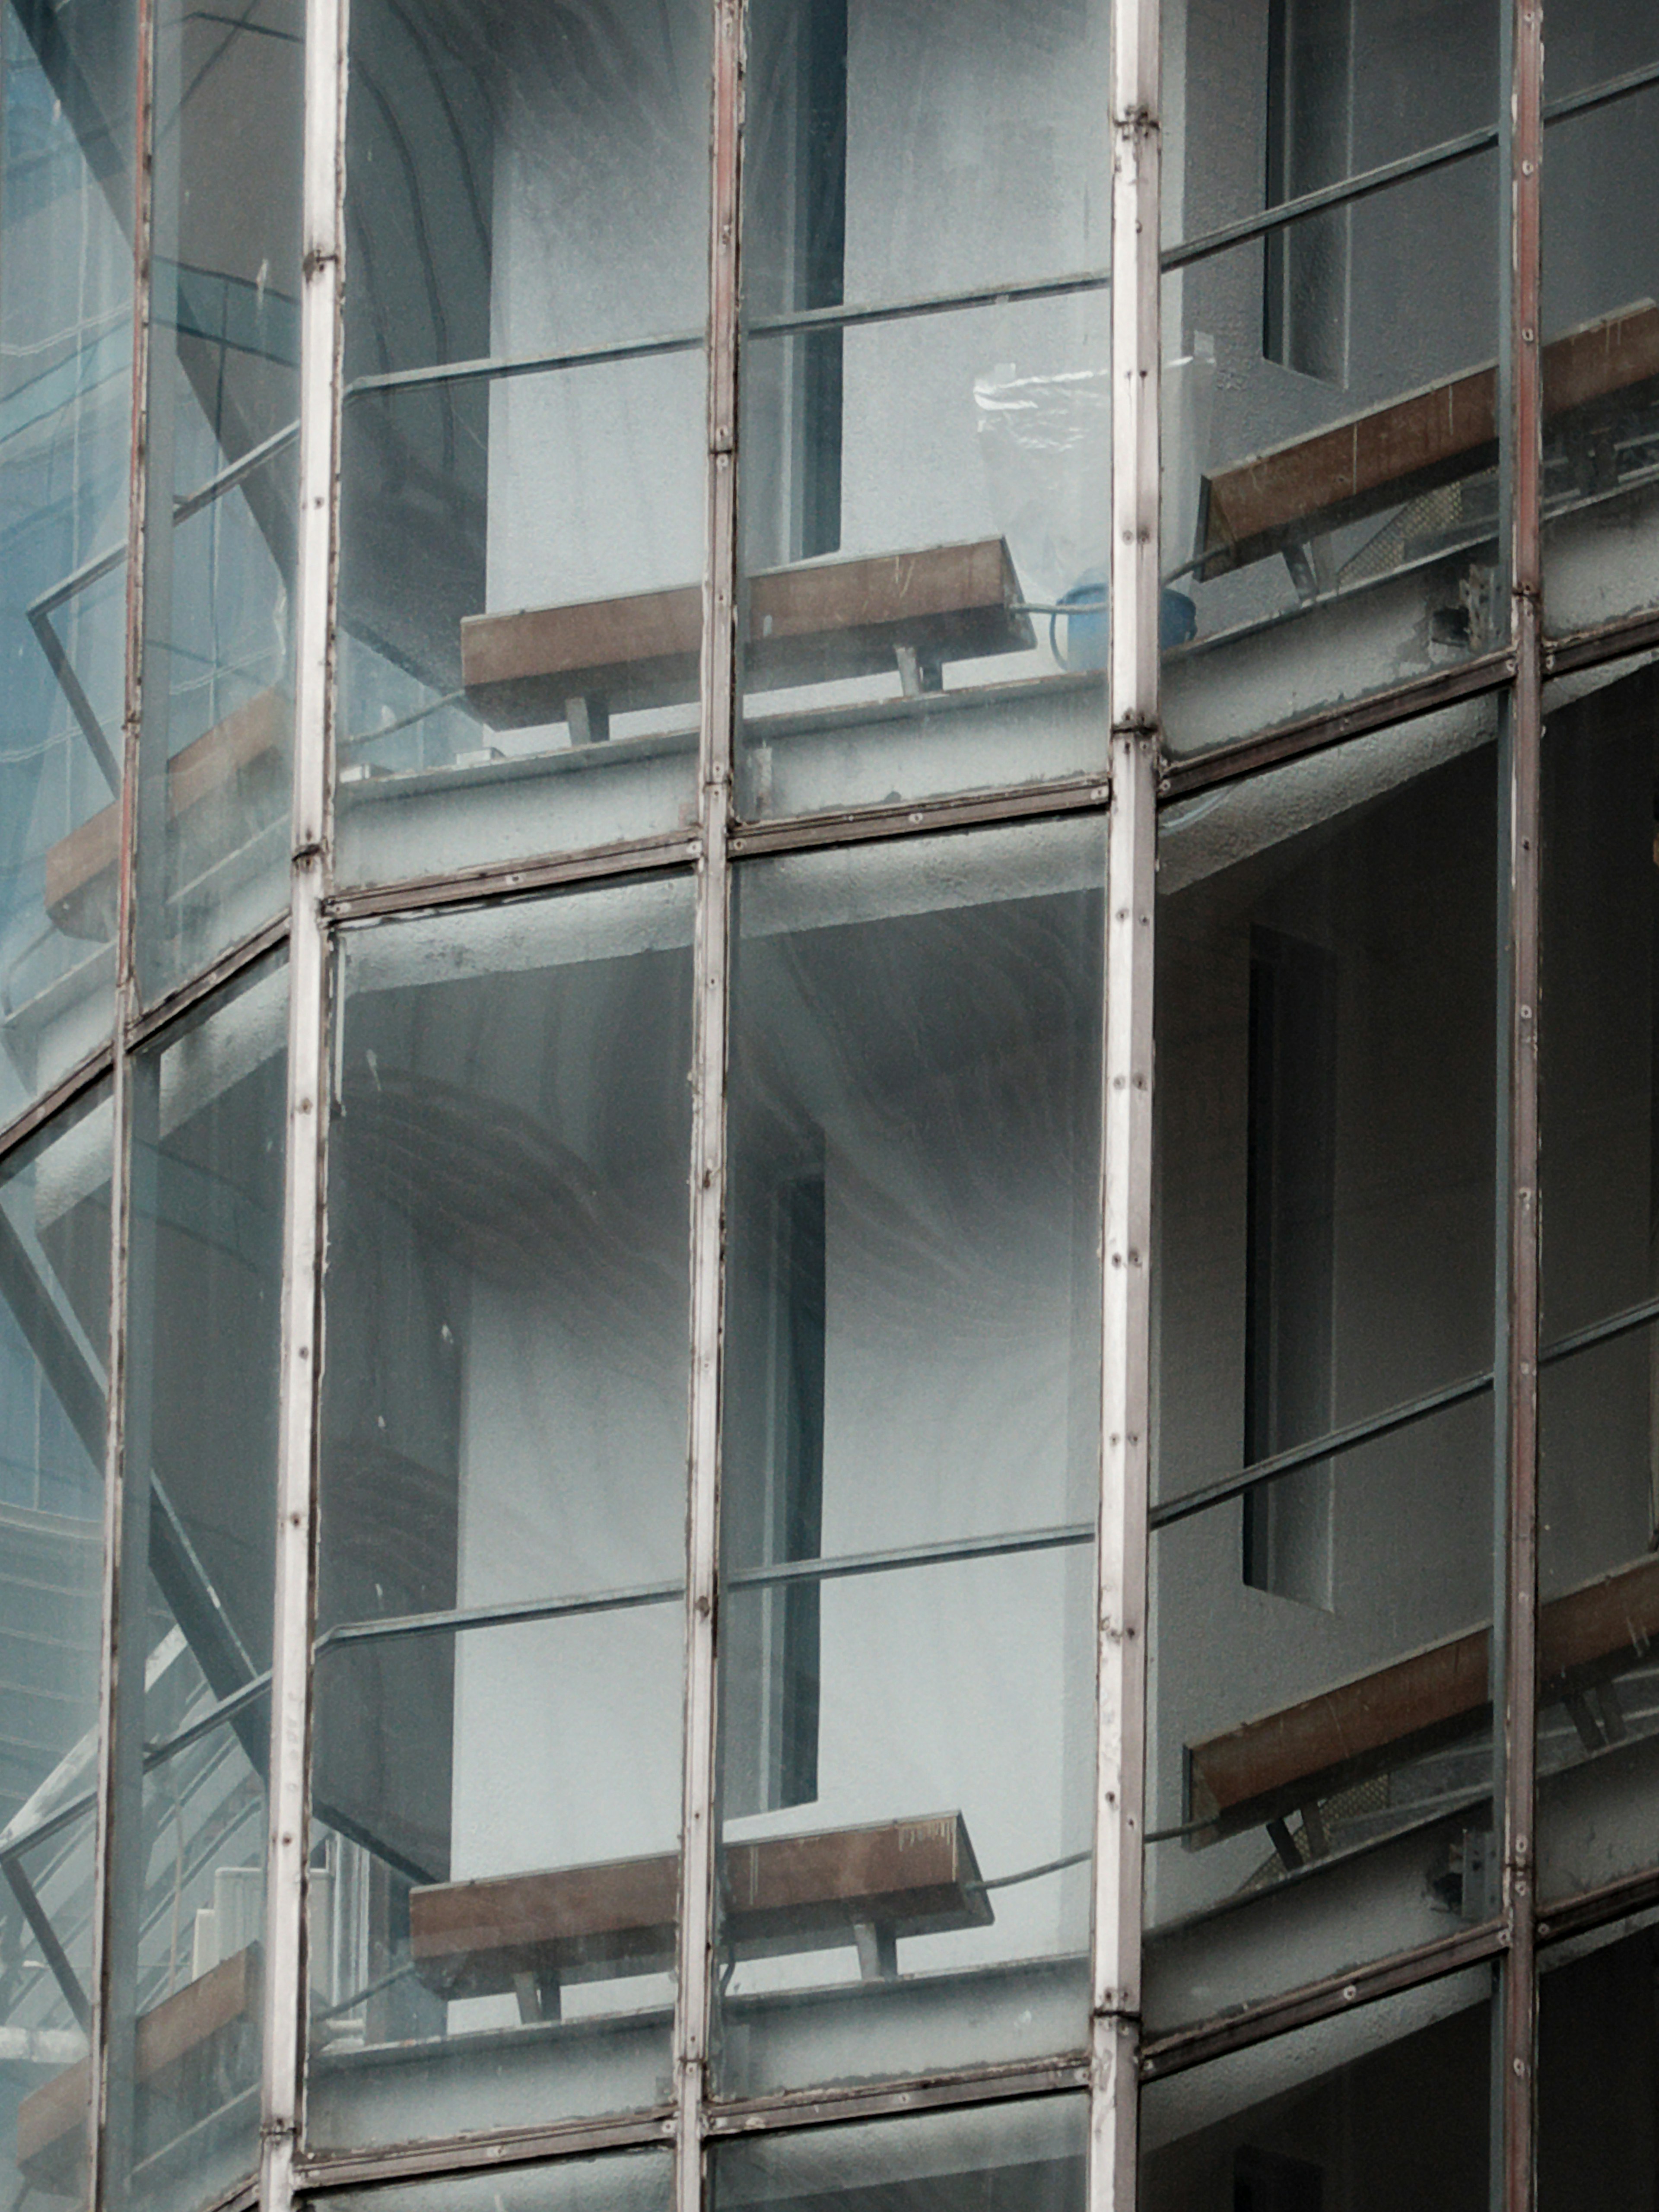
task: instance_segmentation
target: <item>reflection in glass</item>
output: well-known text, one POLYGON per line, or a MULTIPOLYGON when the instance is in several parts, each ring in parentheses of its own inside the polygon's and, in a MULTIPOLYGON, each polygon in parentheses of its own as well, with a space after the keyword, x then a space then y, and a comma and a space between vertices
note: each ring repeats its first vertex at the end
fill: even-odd
POLYGON ((1649 1647, 1659 1628, 1659 1567, 1652 1555, 1659 1515, 1659 876, 1653 839, 1659 768, 1651 672, 1638 672, 1553 714, 1547 733, 1540 1103, 1544 1237, 1540 1412, 1540 1876, 1547 1896, 1590 1889, 1656 1862, 1652 1816, 1659 1784, 1659 1674, 1649 1647))
POLYGON ((667 2095, 678 1888, 686 1447, 691 884, 678 878, 352 934, 343 949, 343 1026, 331 1128, 312 1905, 320 1983, 311 2039, 310 2128, 319 2143, 366 2143, 654 2104, 667 2095))
POLYGON ((702 589, 703 363, 699 345, 657 357, 497 380, 359 392, 349 401, 344 419, 339 820, 343 873, 398 879, 447 871, 465 859, 527 857, 554 844, 579 848, 690 820, 696 755, 702 589))
POLYGON ((799 424, 783 404, 803 337, 755 337, 745 353, 744 533, 748 573, 741 807, 756 817, 1104 771, 1107 755, 1105 568, 1109 549, 1110 422, 1107 295, 1097 288, 1063 298, 896 319, 839 334, 834 543, 812 550, 785 509, 803 496, 799 424))
POLYGON ((741 878, 732 1063, 722 1565, 722 2086, 732 2094, 1078 2047, 1084 2034, 1092 1765, 1092 1548, 1098 1426, 1099 1042, 1104 838, 1093 823, 771 863, 741 878))
MULTIPOLYGON (((1243 13, 1224 0, 1170 0, 1163 15, 1165 161, 1162 198, 1166 244, 1187 240, 1479 130, 1497 116, 1499 60, 1496 10, 1454 0, 1285 0, 1243 13)), ((1270 247, 1263 295, 1256 305, 1264 356, 1310 376, 1328 376, 1341 356, 1333 327, 1344 283, 1348 215, 1339 207, 1293 241, 1270 247)), ((1557 89, 1557 24, 1550 33, 1551 91, 1557 89)))
POLYGON ((1333 289, 1334 360, 1318 374, 1291 367, 1266 347, 1261 320, 1267 245, 1257 238, 1166 275, 1163 312, 1172 356, 1166 366, 1163 536, 1165 720, 1178 750, 1199 750, 1445 665, 1500 642, 1507 617, 1493 584, 1498 555, 1498 172, 1492 155, 1397 183, 1334 214, 1305 218, 1273 235, 1284 253, 1296 253, 1334 222, 1340 226, 1340 270, 1333 289))
POLYGON ((541 2166, 514 2166, 481 2172, 451 2174, 441 2179, 395 2182, 368 2191, 331 2192, 310 2200, 329 2212, 668 2212, 672 2188, 672 2159, 666 2153, 635 2151, 601 2158, 567 2160, 541 2166))
POLYGON ((1540 2212, 1565 2212, 1580 2205, 1644 2206, 1659 2192, 1659 2021, 1654 1998, 1659 1951, 1650 1923, 1629 1934, 1628 1923, 1565 1948, 1566 1957, 1546 1950, 1540 1960, 1538 2074, 1537 2198, 1540 2212))
POLYGON ((1491 1594, 1494 765, 1476 720, 1396 730, 1176 810, 1164 820, 1157 984, 1160 1243, 1155 1275, 1158 1459, 1153 1510, 1147 2014, 1171 2026, 1486 1918, 1490 1738, 1486 1679, 1491 1594), (1344 1451, 1338 1433, 1393 1413, 1400 1418, 1344 1451))
POLYGON ((106 1037, 110 1025, 124 672, 125 554, 131 401, 133 21, 125 0, 46 12, 9 0, 0 16, 0 1118, 7 1119, 106 1037))
POLYGON ((1143 2087, 1140 2107, 1140 2203, 1146 2212, 1369 2212, 1371 2207, 1409 2205, 1424 2212, 1464 2212, 1487 2201, 1491 2023, 1490 1971, 1480 1966, 1340 2017, 1291 2033, 1143 2087))
POLYGON ((272 1590, 283 1172, 287 971, 277 963, 134 1060, 122 1589, 128 1595, 123 1633, 144 1654, 142 1666, 119 1669, 116 1694, 107 2157, 115 2199, 136 2206, 185 2208, 212 2200, 256 2166, 272 1590))
MULTIPOLYGON (((1609 210, 1654 188, 1659 89, 1559 118, 1547 129, 1543 171, 1545 383, 1545 605, 1547 629, 1558 635, 1610 620, 1659 601, 1659 538, 1653 491, 1659 445, 1659 255, 1645 226, 1608 219, 1609 210)), ((1563 84, 1583 89, 1652 62, 1659 52, 1650 15, 1603 0, 1586 0, 1563 21, 1563 84)), ((1549 89, 1559 89, 1555 29, 1551 29, 1549 89)))
POLYGON ((8 1166, 0 1184, 0 2190, 49 2204, 82 2201, 89 2109, 86 2040, 92 1979, 92 1869, 97 1774, 112 1113, 105 1093, 8 1166))
POLYGON ((720 2212, 782 2212, 782 2208, 833 2203, 848 2212, 924 2212, 940 2204, 975 2203, 991 2212, 1081 2212, 1085 2201, 1086 2100, 1066 2095, 1001 2106, 978 2106, 880 2124, 825 2128, 721 2141, 714 2152, 712 2202, 720 2212))
POLYGON ((1095 771, 1104 766, 1103 649, 1109 438, 1108 159, 1093 94, 1105 69, 1106 9, 1093 2, 1060 14, 1043 5, 848 8, 847 0, 767 1, 750 9, 745 185, 742 497, 746 594, 744 811, 758 817, 1095 771), (1006 294, 976 311, 930 312, 953 294, 984 298, 998 279, 1052 288, 1036 301, 1006 294))
POLYGON ((145 653, 139 806, 139 955, 147 996, 158 994, 264 921, 286 902, 291 703, 289 622, 295 544, 300 288, 300 161, 304 11, 297 0, 256 0, 232 18, 173 1, 159 9, 155 39, 154 253, 145 453, 149 471, 143 606, 145 653))
POLYGON ((702 568, 709 16, 696 0, 536 1, 496 16, 427 0, 369 0, 352 13, 347 164, 348 294, 341 561, 343 873, 366 881, 676 827, 695 793, 696 674, 702 568))

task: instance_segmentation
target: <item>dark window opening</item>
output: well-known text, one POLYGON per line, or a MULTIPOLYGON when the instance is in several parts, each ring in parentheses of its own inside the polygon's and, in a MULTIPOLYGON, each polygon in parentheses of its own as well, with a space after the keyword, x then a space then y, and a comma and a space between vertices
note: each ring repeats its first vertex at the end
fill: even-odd
MULTIPOLYGON (((1349 0, 1269 0, 1267 101, 1265 204, 1270 209, 1343 179, 1352 167, 1353 51, 1349 0)), ((1339 207, 1270 234, 1265 242, 1263 350, 1266 359, 1339 386, 1347 381, 1349 212, 1339 207)))
MULTIPOLYGON (((811 0, 810 5, 763 0, 750 15, 750 98, 757 125, 746 192, 750 210, 744 284, 750 313, 757 318, 838 307, 845 302, 848 21, 846 0, 811 0)), ((749 356, 745 420, 749 426, 748 513, 750 565, 776 565, 834 551, 841 545, 843 346, 840 330, 813 330, 756 343, 749 356)))
MULTIPOLYGON (((1244 1443, 1247 1465, 1322 1435, 1332 1424, 1336 980, 1334 958, 1321 948, 1259 927, 1252 932, 1249 993, 1244 1443)), ((1243 1577, 1248 1585, 1314 1605, 1330 1603, 1330 1469, 1322 1464, 1255 1486, 1243 1498, 1243 1577)))

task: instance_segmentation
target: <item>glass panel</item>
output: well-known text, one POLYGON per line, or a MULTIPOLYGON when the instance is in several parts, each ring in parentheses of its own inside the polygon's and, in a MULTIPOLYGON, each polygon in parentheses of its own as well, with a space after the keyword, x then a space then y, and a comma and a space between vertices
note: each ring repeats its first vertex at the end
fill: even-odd
POLYGON ((1494 582, 1498 533, 1495 368, 1499 245, 1497 157, 1486 153, 1172 271, 1164 278, 1164 325, 1173 356, 1164 369, 1164 721, 1172 750, 1200 750, 1440 668, 1501 642, 1507 616, 1494 582), (1295 281, 1330 356, 1317 367, 1285 359, 1262 324, 1275 253, 1309 266, 1295 281))
POLYGON ((312 2040, 309 2132, 329 2147, 442 2135, 661 2103, 669 2098, 683 1727, 692 885, 678 877, 348 933, 342 954, 343 1020, 331 1138, 314 1802, 313 1926, 326 1997, 312 2040))
POLYGON ((1144 2086, 1140 2106, 1141 2185, 1142 2212, 1370 2212, 1372 2207, 1412 2206, 1413 2212, 1463 2212, 1487 2202, 1491 1972, 1479 1967, 1144 2086))
POLYGON ((732 1060, 723 1473, 721 2089, 732 2095, 1079 2048, 1085 2038, 1093 1754, 1093 1544, 1098 1452, 1099 1069, 1104 834, 1092 821, 753 864, 740 876, 732 1060))
POLYGON ((343 874, 383 881, 447 872, 465 860, 526 858, 556 845, 577 848, 694 821, 702 549, 704 374, 701 351, 689 348, 656 357, 500 380, 356 392, 345 411, 343 532, 345 542, 337 817, 343 874), (569 601, 549 620, 611 626, 605 653, 631 651, 641 615, 603 605, 650 586, 658 656, 638 679, 619 666, 604 702, 567 689, 563 678, 538 673, 520 642, 531 617, 479 611, 569 601), (410 515, 392 511, 416 487, 442 511, 410 545, 410 515), (462 482, 489 454, 489 489, 462 482))
POLYGON ((8 0, 0 18, 0 1119, 7 1119, 106 1037, 111 1025, 125 644, 125 579, 131 405, 133 9, 127 0, 50 10, 8 0))
POLYGON ((100 1672, 106 1363, 107 1358, 111 1109, 106 1091, 8 1166, 0 1184, 0 2187, 10 2200, 83 2201, 89 2099, 85 2037, 92 1981, 92 1869, 100 1672))
POLYGON ((745 179, 743 539, 747 573, 744 811, 758 817, 1103 770, 1107 744, 1103 647, 1109 503, 1109 149, 1097 125, 1107 66, 1107 9, 1100 1, 918 7, 891 0, 849 9, 848 0, 765 0, 750 9, 745 179))
POLYGON ((258 2044, 275 1516, 287 1022, 286 969, 276 963, 134 1060, 122 1586, 128 1595, 122 1632, 145 1657, 117 1676, 107 2142, 112 2189, 132 2204, 185 2208, 212 2200, 257 2165, 258 2044))
MULTIPOLYGON (((1189 239, 1495 124, 1499 87, 1497 17, 1492 8, 1460 0, 1279 0, 1243 10, 1223 0, 1166 0, 1163 17, 1164 230, 1166 245, 1189 239)), ((1257 311, 1270 356, 1310 375, 1324 374, 1316 338, 1319 281, 1329 285, 1346 219, 1334 212, 1298 246, 1273 249, 1270 291, 1257 311)), ((1555 90, 1558 20, 1551 18, 1550 86, 1555 90)))
POLYGON ((437 0, 368 0, 352 12, 348 160, 347 402, 342 489, 340 871, 349 880, 369 880, 674 829, 696 801, 695 727, 703 554, 709 11, 696 0, 537 0, 501 15, 437 0))
POLYGON ((1210 2014, 1487 1917, 1490 1766, 1486 1653, 1491 1611, 1495 768, 1475 714, 1386 733, 1176 809, 1164 817, 1158 938, 1157 1470, 1153 1516, 1146 2014, 1161 2028, 1210 2014))
POLYGON ((383 2183, 370 2190, 337 2192, 307 2199, 309 2205, 331 2212, 667 2212, 672 2196, 672 2157, 654 2151, 562 2161, 554 2165, 496 2167, 487 2172, 454 2174, 440 2179, 383 2183))
POLYGON ((842 334, 835 455, 840 532, 823 559, 792 568, 779 532, 790 472, 800 465, 783 447, 799 434, 779 417, 811 362, 799 337, 756 338, 745 356, 745 526, 750 566, 741 805, 751 817, 902 800, 931 793, 1105 773, 1109 747, 1104 605, 1109 507, 1110 414, 1106 295, 1097 289, 1064 298, 888 321, 842 334), (904 462, 915 453, 929 457, 926 474, 904 462))
POLYGON ((1537 2198, 1540 2212, 1574 2212, 1583 2205, 1644 2206, 1659 2196, 1659 2022, 1654 1996, 1659 1952, 1652 1922, 1629 1934, 1628 1924, 1542 1954, 1539 2018, 1537 2198))
POLYGON ((145 658, 139 811, 139 959, 145 994, 154 997, 251 932, 287 903, 292 684, 289 625, 296 531, 301 110, 304 12, 301 0, 255 0, 232 17, 169 0, 158 9, 155 54, 154 252, 146 446, 149 475, 144 585, 145 658))
MULTIPOLYGON (((1616 220, 1614 210, 1640 202, 1659 185, 1659 87, 1556 119, 1547 127, 1543 166, 1545 392, 1545 606, 1547 629, 1559 635, 1659 603, 1659 510, 1655 507, 1656 464, 1659 456, 1659 254, 1644 225, 1616 220)), ((1578 0, 1550 22, 1547 88, 1552 100, 1590 94, 1610 81, 1659 62, 1659 34, 1651 11, 1607 0, 1578 0)))
POLYGON ((1082 2212, 1085 2203, 1086 2099, 1067 2096, 945 2111, 921 2117, 717 2141, 713 2154, 712 2200, 717 2212, 767 2212, 834 2203, 843 2212, 925 2212, 937 2205, 970 2203, 994 2212, 1082 2212))
POLYGON ((1659 1860, 1652 1822, 1659 1797, 1659 1675, 1649 1644, 1659 1625, 1659 1566, 1652 1554, 1659 1514, 1659 869, 1656 868, 1655 805, 1659 781, 1652 671, 1613 683, 1552 714, 1546 746, 1541 1086, 1544 1349, 1540 1373, 1540 1882, 1548 1896, 1589 1889, 1659 1860))

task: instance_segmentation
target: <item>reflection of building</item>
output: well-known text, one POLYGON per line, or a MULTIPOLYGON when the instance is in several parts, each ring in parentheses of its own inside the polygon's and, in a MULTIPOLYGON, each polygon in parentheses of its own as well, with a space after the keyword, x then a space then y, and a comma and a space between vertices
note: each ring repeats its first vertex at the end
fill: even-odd
POLYGON ((1652 180, 1659 40, 1644 9, 1588 0, 1559 25, 1467 0, 8 0, 0 99, 0 2212, 196 2212, 855 2206, 870 2212, 1308 2212, 1649 2203, 1659 2185, 1659 696, 1652 671, 1659 273, 1626 206, 1652 180))

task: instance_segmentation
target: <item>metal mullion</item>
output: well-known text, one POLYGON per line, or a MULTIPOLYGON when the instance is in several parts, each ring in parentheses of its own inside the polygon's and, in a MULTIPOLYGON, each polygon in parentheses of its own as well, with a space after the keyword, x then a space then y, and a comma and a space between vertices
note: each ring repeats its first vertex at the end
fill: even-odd
POLYGON ((347 0, 307 0, 304 70, 298 556, 295 599, 295 669, 289 918, 285 1178, 266 1881, 265 1979, 261 2010, 260 2199, 264 2212, 288 2212, 295 2187, 295 2162, 304 2121, 311 1650, 315 1601, 315 1454, 320 1349, 329 1024, 328 855, 333 609, 337 572, 347 0))
POLYGON ((428 876, 332 892, 324 904, 328 921, 353 922, 387 916, 426 915, 447 908, 495 903, 570 884, 605 879, 617 880, 685 866, 700 858, 702 841, 696 831, 678 831, 509 862, 484 863, 444 876, 428 876))
POLYGON ((694 953, 693 1104, 690 1171, 690 1374, 688 1397, 688 1483, 684 1729, 673 2078, 676 2212, 702 2212, 703 2129, 714 1988, 715 1859, 717 1573, 726 1206, 726 1081, 729 1024, 731 886, 727 838, 732 793, 738 679, 738 455, 741 172, 745 24, 744 0, 713 0, 711 98, 705 551, 699 702, 699 816, 703 847, 697 872, 694 953))
POLYGON ((1109 817, 1103 1063, 1102 1380, 1096 1634, 1097 1752, 1091 2009, 1090 2212, 1127 2212, 1136 2203, 1144 1826, 1147 1504, 1149 1484, 1152 931, 1159 733, 1160 12, 1158 0, 1113 0, 1110 9, 1112 179, 1110 613, 1109 660, 1111 798, 1109 817))
MULTIPOLYGON (((151 283, 154 0, 136 0, 133 252, 134 281, 124 650, 123 753, 119 810, 113 1034, 111 1048, 112 1124, 108 1352, 106 1364, 106 1438, 96 1804, 94 1840, 91 2001, 89 2020, 87 2203, 97 2210, 109 2200, 111 2160, 106 2136, 109 2031, 118 1966, 112 1877, 118 1798, 115 1754, 121 1708, 137 1695, 141 1737, 145 1666, 141 1647, 136 1668, 121 1668, 123 1491, 130 1198, 130 1067, 126 1031, 138 1008, 135 969, 137 791, 142 707, 143 637, 143 583, 148 461, 147 431, 151 283)), ((146 1609, 142 1587, 137 1612, 146 1609)))
POLYGON ((1536 2097, 1535 1863, 1539 1301, 1538 1105, 1539 861, 1542 672, 1540 562, 1543 395, 1540 336, 1543 46, 1540 0, 1512 0, 1503 26, 1511 102, 1504 132, 1508 194, 1500 385, 1501 477, 1509 497, 1508 583, 1516 674, 1500 744, 1500 937, 1495 1366, 1494 1757, 1502 1917, 1508 1942, 1498 1965, 1491 2195, 1498 2212, 1528 2212, 1534 2201, 1536 2097))

